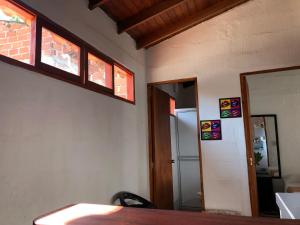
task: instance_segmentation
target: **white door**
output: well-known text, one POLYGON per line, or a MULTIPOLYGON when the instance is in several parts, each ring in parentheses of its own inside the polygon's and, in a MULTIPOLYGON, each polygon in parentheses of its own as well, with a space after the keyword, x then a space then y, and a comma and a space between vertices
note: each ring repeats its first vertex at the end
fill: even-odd
POLYGON ((177 126, 176 117, 172 116, 170 116, 170 128, 171 140, 171 144, 172 160, 174 160, 172 164, 172 169, 173 189, 173 199, 174 209, 179 209, 179 189, 178 170, 178 159, 177 140, 177 126))
POLYGON ((201 208, 201 201, 199 193, 201 192, 200 179, 200 161, 198 147, 197 117, 197 113, 196 109, 192 108, 190 109, 182 109, 176 110, 177 126, 178 156, 179 178, 179 207, 182 209, 196 209, 201 208))

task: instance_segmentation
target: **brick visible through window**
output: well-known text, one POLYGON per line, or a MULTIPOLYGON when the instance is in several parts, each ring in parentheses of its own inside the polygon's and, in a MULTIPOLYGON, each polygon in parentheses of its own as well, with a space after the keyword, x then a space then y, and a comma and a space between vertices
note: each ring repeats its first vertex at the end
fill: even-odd
POLYGON ((110 89, 114 88, 112 86, 112 66, 90 53, 88 53, 88 80, 92 82, 108 88, 110 89))
POLYGON ((0 0, 0 59, 1 61, 65 81, 89 90, 104 94, 135 105, 134 74, 129 70, 111 58, 105 55, 75 35, 47 18, 21 1, 7 0, 0 0))
POLYGON ((32 41, 32 27, 35 17, 11 3, 5 0, 0 0, 0 54, 28 64, 33 64, 33 54, 34 50, 31 45, 32 41))
POLYGON ((45 28, 42 28, 42 45, 41 62, 73 74, 80 76, 80 47, 67 40, 60 36, 50 31, 45 28))
POLYGON ((129 73, 117 66, 114 66, 114 75, 115 95, 130 101, 134 101, 134 80, 133 75, 129 73))

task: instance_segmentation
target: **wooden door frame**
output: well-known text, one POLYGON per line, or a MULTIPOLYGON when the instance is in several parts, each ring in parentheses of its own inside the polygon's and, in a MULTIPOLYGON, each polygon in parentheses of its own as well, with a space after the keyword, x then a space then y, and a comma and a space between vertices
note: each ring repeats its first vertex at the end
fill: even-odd
POLYGON ((249 95, 246 77, 251 75, 252 76, 266 74, 270 74, 276 72, 292 70, 300 69, 300 66, 294 66, 290 67, 286 67, 267 70, 263 70, 243 73, 240 74, 241 94, 242 98, 243 112, 243 117, 245 134, 246 150, 247 159, 248 173, 248 177, 250 196, 251 207, 252 217, 259 217, 259 207, 257 187, 256 173, 254 163, 254 155, 252 141, 251 118, 250 108, 249 95))
POLYGON ((154 182, 153 169, 154 171, 153 154, 154 151, 153 146, 153 133, 152 135, 153 130, 152 115, 151 111, 152 107, 151 96, 151 87, 153 87, 157 85, 166 84, 170 84, 186 82, 193 81, 195 82, 195 99, 196 103, 197 121, 197 126, 198 148, 199 155, 200 173, 200 179, 201 197, 200 195, 201 205, 202 209, 205 210, 204 192, 203 183, 203 170, 201 145, 200 136, 200 122, 199 109, 198 94, 198 90, 197 77, 194 77, 190 78, 178 79, 172 80, 162 81, 150 83, 147 84, 147 92, 148 114, 148 135, 149 157, 149 170, 150 192, 150 198, 152 202, 154 198, 154 182))

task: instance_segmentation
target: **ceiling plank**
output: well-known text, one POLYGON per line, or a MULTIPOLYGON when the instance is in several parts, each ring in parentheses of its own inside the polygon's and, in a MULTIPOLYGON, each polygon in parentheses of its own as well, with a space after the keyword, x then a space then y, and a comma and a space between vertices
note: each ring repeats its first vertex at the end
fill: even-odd
POLYGON ((137 49, 146 48, 150 47, 177 34, 190 28, 198 24, 218 15, 239 5, 250 0, 223 0, 211 6, 185 18, 171 25, 159 29, 159 30, 149 34, 142 37, 136 41, 136 45, 137 49))
POLYGON ((89 6, 88 6, 90 10, 92 10, 98 7, 99 7, 109 1, 110 0, 89 0, 89 6))
POLYGON ((119 34, 123 32, 125 32, 133 28, 142 23, 147 21, 156 16, 164 12, 173 8, 187 0, 165 0, 157 3, 149 8, 147 8, 141 11, 137 14, 122 21, 118 22, 117 27, 118 25, 118 32, 119 34))

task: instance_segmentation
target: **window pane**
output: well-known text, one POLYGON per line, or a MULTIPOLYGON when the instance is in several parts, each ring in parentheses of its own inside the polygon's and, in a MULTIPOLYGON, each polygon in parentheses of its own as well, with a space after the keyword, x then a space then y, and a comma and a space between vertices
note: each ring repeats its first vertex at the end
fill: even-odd
POLYGON ((41 62, 73 74, 79 76, 80 74, 79 67, 80 69, 80 47, 67 40, 56 34, 50 31, 45 28, 42 28, 42 45, 41 62))
POLYGON ((89 53, 88 54, 88 80, 95 83, 108 88, 112 89, 112 66, 109 64, 103 61, 97 57, 89 53))
POLYGON ((17 6, 5 0, 0 0, 0 54, 14 59, 25 63, 30 64, 34 61, 32 56, 33 52, 31 45, 32 34, 31 36, 33 22, 35 17, 17 6))
POLYGON ((133 75, 123 70, 117 66, 114 66, 114 77, 115 91, 115 95, 128 100, 130 101, 134 101, 134 84, 133 75))
POLYGON ((171 98, 170 99, 170 114, 175 116, 175 106, 176 104, 175 99, 171 98))

